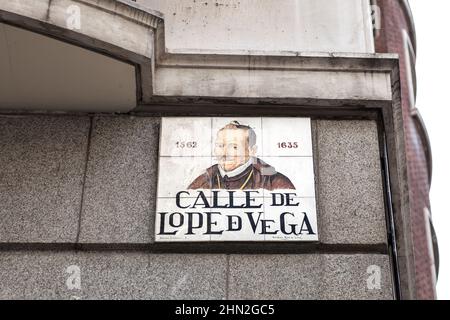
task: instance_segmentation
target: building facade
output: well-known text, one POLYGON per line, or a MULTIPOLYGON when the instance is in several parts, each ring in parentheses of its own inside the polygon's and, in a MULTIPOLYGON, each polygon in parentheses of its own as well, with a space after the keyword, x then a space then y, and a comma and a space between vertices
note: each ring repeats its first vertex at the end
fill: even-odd
MULTIPOLYGON (((29 0, 0 2, 0 299, 43 299, 434 299, 438 259, 431 219, 428 192, 431 181, 431 154, 426 132, 414 103, 415 84, 414 67, 415 48, 414 29, 406 1, 332 0, 239 0, 206 1, 118 0, 29 0), (228 204, 221 207, 225 211, 235 209, 240 190, 264 189, 261 207, 267 208, 266 197, 273 197, 273 206, 308 203, 299 229, 283 220, 289 214, 264 210, 262 224, 250 214, 234 211, 228 217, 228 231, 243 231, 226 237, 214 234, 213 212, 170 215, 168 197, 180 208, 187 208, 192 189, 201 189, 203 208, 220 208, 220 192, 229 192, 228 204), (228 188, 230 171, 222 176, 220 157, 219 133, 231 128, 247 135, 246 148, 258 162, 235 169, 236 176, 253 167, 249 176, 228 188), (214 173, 210 187, 191 166, 194 162, 214 173), (184 228, 182 221, 187 221, 183 236, 174 238, 166 226, 184 228), (278 233, 270 234, 269 224, 279 219, 278 233), (261 165, 261 159, 281 169, 267 174, 269 165, 261 165), (244 232, 242 217, 248 216, 250 228, 244 232), (271 174, 271 184, 256 179, 271 174), (295 188, 295 193, 272 191, 295 188), (195 235, 204 225, 207 231, 195 235)), ((250 191, 241 197, 249 209, 253 206, 250 191)))
POLYGON ((394 52, 399 54, 400 60, 400 67, 402 98, 407 153, 408 171, 410 186, 412 228, 415 256, 415 274, 418 299, 431 299, 436 298, 435 288, 439 265, 439 257, 436 237, 432 223, 429 197, 432 175, 432 161, 431 148, 427 131, 415 102, 417 87, 415 71, 416 51, 417 51, 414 21, 407 1, 378 1, 374 3, 381 8, 381 15, 385 18, 381 19, 381 27, 376 36, 376 52, 394 52))

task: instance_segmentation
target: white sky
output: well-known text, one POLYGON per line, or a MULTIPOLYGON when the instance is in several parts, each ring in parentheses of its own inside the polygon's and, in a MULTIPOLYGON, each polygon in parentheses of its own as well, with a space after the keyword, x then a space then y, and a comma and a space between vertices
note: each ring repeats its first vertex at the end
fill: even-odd
POLYGON ((417 40, 417 78, 418 84, 417 105, 424 119, 431 141, 433 156, 433 179, 431 193, 431 206, 434 224, 439 242, 440 256, 440 270, 437 289, 439 299, 450 300, 450 252, 448 248, 450 244, 450 210, 446 203, 449 197, 446 187, 449 178, 450 164, 449 140, 450 120, 450 110, 448 93, 450 92, 450 81, 446 78, 450 73, 450 45, 448 39, 450 28, 449 20, 450 0, 435 0, 431 1, 419 0, 409 0, 413 13, 416 26, 417 40))

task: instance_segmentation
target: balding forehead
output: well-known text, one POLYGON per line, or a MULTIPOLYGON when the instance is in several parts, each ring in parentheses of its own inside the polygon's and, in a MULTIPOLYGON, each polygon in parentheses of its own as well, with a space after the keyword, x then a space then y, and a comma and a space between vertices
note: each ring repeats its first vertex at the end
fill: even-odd
MULTIPOLYGON (((229 128, 225 127, 221 129, 220 129, 217 134, 218 138, 220 133, 224 134, 226 139, 227 134, 226 133, 227 131, 235 133, 238 132, 242 132, 250 148, 256 144, 256 136, 254 132, 251 128, 229 128)), ((234 137, 234 133, 233 135, 229 135, 234 137)))
POLYGON ((230 133, 229 135, 234 137, 236 135, 234 135, 235 133, 240 132, 248 139, 248 131, 247 129, 235 128, 223 128, 218 131, 217 136, 219 137, 220 134, 225 135, 226 138, 228 136, 227 132, 231 132, 230 133), (233 134, 231 134, 232 132, 233 134))

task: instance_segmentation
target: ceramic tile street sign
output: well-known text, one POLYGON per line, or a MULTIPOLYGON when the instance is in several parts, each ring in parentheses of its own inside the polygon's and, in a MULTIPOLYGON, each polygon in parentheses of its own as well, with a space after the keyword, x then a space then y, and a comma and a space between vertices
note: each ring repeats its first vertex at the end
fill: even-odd
POLYGON ((311 122, 309 118, 267 118, 188 117, 178 118, 162 118, 161 130, 157 205, 155 229, 156 241, 165 242, 254 241, 318 241, 311 131, 311 122))

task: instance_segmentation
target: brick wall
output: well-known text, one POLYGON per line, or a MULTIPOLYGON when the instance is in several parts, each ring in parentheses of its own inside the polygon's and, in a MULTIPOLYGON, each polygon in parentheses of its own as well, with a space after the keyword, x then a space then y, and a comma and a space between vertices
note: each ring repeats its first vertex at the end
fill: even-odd
POLYGON ((408 84, 407 63, 402 32, 407 30, 409 35, 413 39, 414 28, 408 23, 406 10, 401 0, 377 0, 377 4, 381 7, 381 29, 376 40, 376 51, 382 53, 398 53, 400 57, 400 65, 402 97, 406 143, 408 175, 410 187, 411 224, 413 240, 415 267, 416 297, 420 299, 435 299, 435 285, 431 269, 432 262, 428 248, 428 241, 426 230, 426 223, 424 215, 424 208, 430 208, 429 195, 429 173, 427 167, 427 159, 425 151, 426 146, 421 139, 418 129, 415 125, 411 110, 415 107, 410 101, 410 94, 408 84))

